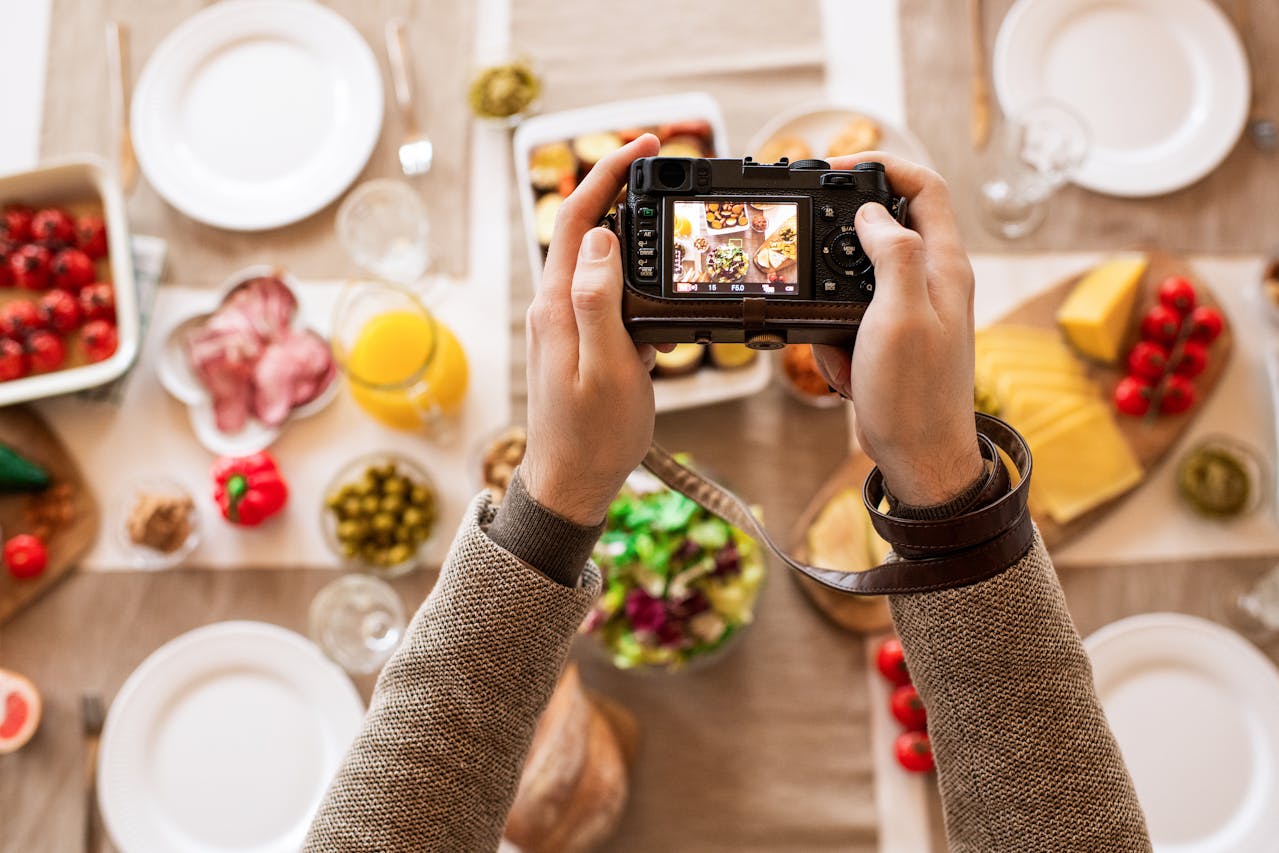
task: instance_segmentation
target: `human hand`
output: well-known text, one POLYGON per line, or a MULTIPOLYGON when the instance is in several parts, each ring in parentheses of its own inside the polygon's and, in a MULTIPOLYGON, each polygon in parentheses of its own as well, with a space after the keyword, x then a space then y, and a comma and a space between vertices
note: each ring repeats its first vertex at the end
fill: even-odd
POLYGON ((622 275, 619 242, 609 230, 595 227, 618 196, 634 159, 658 154, 658 138, 647 133, 599 162, 559 209, 540 287, 527 314, 528 441, 519 475, 532 499, 570 521, 589 527, 600 523, 627 476, 642 460, 653 438, 654 398, 650 375, 655 355, 653 346, 633 343, 621 317, 622 275))
POLYGON ((880 469, 892 494, 907 504, 921 506, 945 503, 973 483, 983 470, 976 437, 973 398, 974 363, 973 276, 943 179, 933 171, 878 151, 831 159, 831 167, 846 169, 864 161, 882 162, 894 191, 908 198, 911 229, 899 225, 881 204, 862 205, 854 222, 858 237, 875 268, 876 290, 860 326, 854 352, 831 346, 814 346, 815 359, 830 385, 856 403, 857 440, 880 469))

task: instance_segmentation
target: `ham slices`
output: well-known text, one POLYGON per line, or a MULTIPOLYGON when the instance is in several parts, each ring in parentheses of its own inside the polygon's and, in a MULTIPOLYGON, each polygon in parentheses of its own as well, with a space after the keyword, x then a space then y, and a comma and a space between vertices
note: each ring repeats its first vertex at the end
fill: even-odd
POLYGON ((226 434, 240 431, 252 416, 270 427, 280 426, 294 408, 317 398, 336 377, 336 366, 327 342, 312 331, 294 325, 298 304, 294 294, 283 281, 271 275, 247 280, 232 290, 215 312, 188 333, 185 343, 189 365, 211 397, 217 428, 226 434))

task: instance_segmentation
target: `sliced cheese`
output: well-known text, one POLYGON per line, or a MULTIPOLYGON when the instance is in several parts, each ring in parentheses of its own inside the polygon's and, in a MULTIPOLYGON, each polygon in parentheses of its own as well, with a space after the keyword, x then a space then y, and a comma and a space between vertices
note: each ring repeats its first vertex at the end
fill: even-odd
POLYGON ((1083 354, 1103 362, 1112 364, 1118 361, 1142 277, 1149 265, 1146 255, 1116 257, 1096 267, 1081 279, 1058 311, 1057 320, 1069 341, 1083 354))
POLYGON ((1021 432, 1038 425, 1038 418, 1047 416, 1044 412, 1052 412, 1054 416, 1067 414, 1090 403, 1100 403, 1100 398, 1091 391, 1066 391, 1047 389, 1035 389, 1019 393, 1005 403, 1001 410, 1001 416, 1021 432))
POLYGON ((977 353, 975 360, 975 367, 978 376, 991 379, 1003 372, 1028 370, 1060 373, 1072 375, 1084 375, 1087 369, 1078 358, 1065 351, 1058 353, 1028 352, 1023 353, 1000 352, 977 353))
POLYGON ((1098 408, 1106 411, 1105 405, 1100 399, 1092 397, 1060 397, 1052 402, 1031 411, 1019 420, 1009 418, 1012 425, 1024 434, 1039 432, 1048 428, 1057 422, 1076 415, 1089 408, 1098 408))
POLYGON ((1073 392, 1081 394, 1097 394, 1097 386, 1085 376, 1028 370, 1026 371, 1006 371, 994 377, 994 392, 1002 407, 1020 393, 1045 390, 1052 391, 1073 392))
POLYGON ((1034 504, 1059 524, 1065 524, 1126 491, 1140 481, 1143 475, 1141 466, 1106 407, 1089 407, 1060 419, 1048 426, 1025 435, 1032 452, 1035 473, 1031 483, 1034 504))
POLYGON ((808 556, 813 565, 838 571, 853 572, 864 571, 872 567, 871 552, 867 538, 869 515, 865 509, 860 490, 849 488, 840 491, 824 506, 807 532, 808 556))

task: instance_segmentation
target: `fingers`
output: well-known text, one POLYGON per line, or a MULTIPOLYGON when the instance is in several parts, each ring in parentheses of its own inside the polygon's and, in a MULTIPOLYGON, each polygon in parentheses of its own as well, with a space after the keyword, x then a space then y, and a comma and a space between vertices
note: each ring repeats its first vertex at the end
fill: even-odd
POLYGON ((582 240, 571 287, 571 303, 576 322, 578 345, 578 375, 587 378, 593 373, 623 363, 623 359, 636 358, 636 349, 623 323, 621 314, 622 282, 619 245, 616 236, 605 228, 595 228, 588 231, 582 240))
POLYGON ((878 310, 891 309, 918 311, 928 305, 927 273, 923 238, 916 232, 899 224, 881 204, 869 203, 859 208, 855 221, 856 232, 864 250, 874 266, 876 286, 873 305, 878 306, 878 310))
POLYGON ((596 226, 612 205, 627 180, 630 164, 637 158, 657 155, 659 143, 654 134, 644 134, 598 162, 578 187, 562 204, 557 215, 539 292, 555 298, 567 298, 583 234, 596 226))
POLYGON ((653 345, 647 344, 636 344, 635 349, 646 371, 651 372, 655 368, 656 362, 656 350, 653 345))
POLYGON ((881 162, 885 167, 885 173, 894 192, 908 198, 908 215, 911 228, 919 232, 930 245, 936 243, 939 249, 962 249, 962 240, 950 200, 949 191, 944 179, 931 169, 886 153, 872 151, 829 159, 833 169, 849 169, 862 162, 881 162))
POLYGON ((847 397, 851 398, 851 352, 836 346, 815 344, 811 347, 818 368, 829 385, 847 397))

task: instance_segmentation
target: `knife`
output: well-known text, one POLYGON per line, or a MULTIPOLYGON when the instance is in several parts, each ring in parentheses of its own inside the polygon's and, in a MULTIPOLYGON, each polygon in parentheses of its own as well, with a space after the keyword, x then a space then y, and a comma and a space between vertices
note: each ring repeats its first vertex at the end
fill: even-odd
POLYGON ((990 98, 985 57, 983 20, 982 15, 981 0, 968 0, 968 12, 972 61, 971 98, 971 141, 975 149, 982 149, 988 140, 990 133, 990 98))

